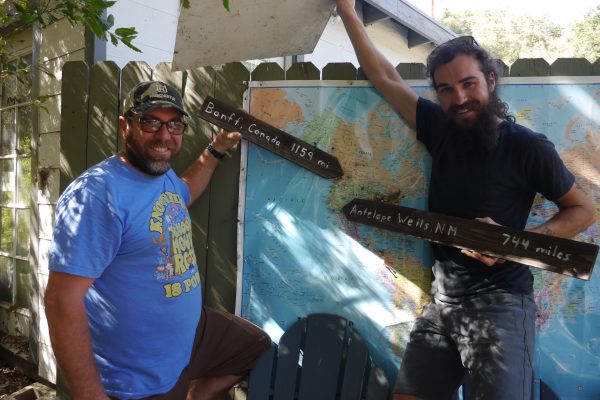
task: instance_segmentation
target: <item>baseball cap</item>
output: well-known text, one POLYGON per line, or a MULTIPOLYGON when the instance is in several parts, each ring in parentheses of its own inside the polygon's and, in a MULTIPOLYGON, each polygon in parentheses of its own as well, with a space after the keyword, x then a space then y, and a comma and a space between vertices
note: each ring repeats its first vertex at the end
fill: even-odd
POLYGON ((173 87, 161 81, 146 81, 138 84, 133 88, 129 92, 123 99, 123 115, 132 112, 138 113, 160 108, 175 108, 186 116, 188 115, 183 106, 183 101, 180 93, 173 87))

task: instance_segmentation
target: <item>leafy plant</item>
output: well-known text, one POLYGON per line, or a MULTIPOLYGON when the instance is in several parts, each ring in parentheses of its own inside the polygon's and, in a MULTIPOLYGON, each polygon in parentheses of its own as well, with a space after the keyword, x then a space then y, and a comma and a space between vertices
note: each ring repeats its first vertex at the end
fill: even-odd
POLYGON ((115 3, 115 1, 99 0, 0 0, 0 85, 10 76, 16 76, 20 79, 31 72, 31 65, 22 62, 17 65, 7 63, 7 55, 9 51, 7 38, 15 34, 28 29, 37 23, 41 29, 46 27, 61 19, 65 19, 73 26, 77 25, 88 27, 95 36, 102 40, 109 41, 114 45, 122 43, 135 51, 141 52, 132 42, 137 36, 137 32, 134 27, 124 27, 114 28, 114 17, 110 14, 105 17, 105 11, 115 3))
POLYGON ((586 13, 582 20, 576 23, 573 28, 571 43, 573 43, 575 47, 575 56, 588 58, 589 61, 593 62, 600 57, 600 4, 586 13))

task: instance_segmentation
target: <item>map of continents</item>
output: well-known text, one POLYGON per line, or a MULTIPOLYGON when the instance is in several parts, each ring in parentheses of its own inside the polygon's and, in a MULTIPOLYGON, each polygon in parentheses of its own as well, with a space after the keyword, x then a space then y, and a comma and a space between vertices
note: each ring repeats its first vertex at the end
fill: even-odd
MULTIPOLYGON (((336 180, 323 179, 257 146, 249 145, 244 180, 242 283, 241 314, 265 328, 275 340, 299 317, 316 312, 336 313, 352 321, 369 344, 373 356, 393 383, 413 321, 428 298, 430 277, 428 245, 423 241, 404 235, 348 222, 340 209, 355 197, 376 199, 425 210, 429 160, 426 149, 414 139, 414 134, 372 88, 355 84, 351 87, 318 84, 291 87, 280 81, 267 87, 251 87, 248 110, 255 116, 336 156, 345 174, 336 180)), ((533 269, 535 274, 536 294, 539 309, 536 359, 539 375, 558 393, 569 386, 574 398, 586 398, 586 393, 600 393, 600 379, 594 376, 582 381, 582 370, 600 366, 600 334, 596 333, 600 324, 598 271, 586 282, 533 269)), ((548 134, 583 187, 595 197, 599 196, 599 170, 598 85, 503 85, 501 92, 521 124, 548 134), (583 92, 595 105, 579 100, 583 92)), ((536 200, 530 223, 539 223, 556 210, 542 198, 536 200)), ((579 240, 598 242, 598 233, 596 225, 580 236, 579 240)), ((424 97, 433 98, 434 94, 425 86, 414 88, 424 97)))

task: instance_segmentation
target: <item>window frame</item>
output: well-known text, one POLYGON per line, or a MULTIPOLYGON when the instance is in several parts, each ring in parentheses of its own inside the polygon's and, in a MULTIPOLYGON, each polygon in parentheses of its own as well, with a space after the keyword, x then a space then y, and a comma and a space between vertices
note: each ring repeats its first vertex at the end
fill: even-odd
MULTIPOLYGON (((6 306, 30 309, 31 303, 30 284, 25 289, 20 285, 21 265, 27 264, 26 277, 31 275, 30 257, 31 253, 31 235, 33 231, 32 220, 32 196, 33 171, 32 167, 33 157, 32 151, 33 131, 33 110, 35 103, 33 94, 35 73, 32 69, 28 75, 28 92, 22 99, 15 95, 15 101, 4 104, 5 85, 11 82, 5 81, 0 87, 0 174, 5 175, 4 166, 12 161, 12 170, 9 179, 10 191, 12 198, 5 203, 3 197, 5 190, 5 176, 0 181, 0 216, 5 214, 7 209, 12 221, 12 231, 10 235, 10 248, 6 249, 0 239, 0 259, 6 260, 6 267, 10 274, 8 282, 0 282, 3 285, 11 287, 10 301, 0 297, 0 303, 6 306), (22 131, 20 126, 22 122, 19 111, 28 109, 30 123, 26 127, 29 144, 25 149, 21 147, 22 131), (11 118, 12 137, 6 142, 12 146, 7 153, 4 148, 4 113, 13 111, 11 118), (20 243, 20 229, 24 225, 27 236, 25 243, 20 243), (29 178, 23 177, 28 168, 21 168, 29 163, 29 178), (27 293, 20 293, 24 289, 27 293)), ((7 63, 20 62, 25 59, 32 66, 33 49, 26 48, 10 54, 6 59, 7 63)), ((18 94, 19 88, 23 84, 17 81, 14 95, 18 94)), ((1 228, 5 222, 0 217, 0 232, 5 230, 1 228)))

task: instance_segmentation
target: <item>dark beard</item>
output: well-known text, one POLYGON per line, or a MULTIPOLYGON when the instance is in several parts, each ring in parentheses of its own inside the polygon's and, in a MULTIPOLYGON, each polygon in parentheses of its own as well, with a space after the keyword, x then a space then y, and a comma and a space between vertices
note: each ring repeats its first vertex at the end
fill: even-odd
POLYGON ((124 148, 124 152, 127 159, 132 165, 148 175, 157 176, 165 174, 171 167, 170 163, 172 158, 176 157, 175 147, 170 143, 164 144, 172 150, 172 157, 168 160, 153 160, 148 158, 144 153, 144 149, 140 146, 139 142, 135 141, 133 133, 131 132, 126 136, 126 140, 124 148))
POLYGON ((454 118, 454 111, 451 107, 449 112, 444 114, 443 128, 446 139, 446 151, 451 158, 466 157, 471 158, 480 155, 484 155, 495 147, 497 143, 499 135, 499 126, 496 114, 491 101, 487 106, 479 109, 475 120, 468 126, 458 124, 454 118))

